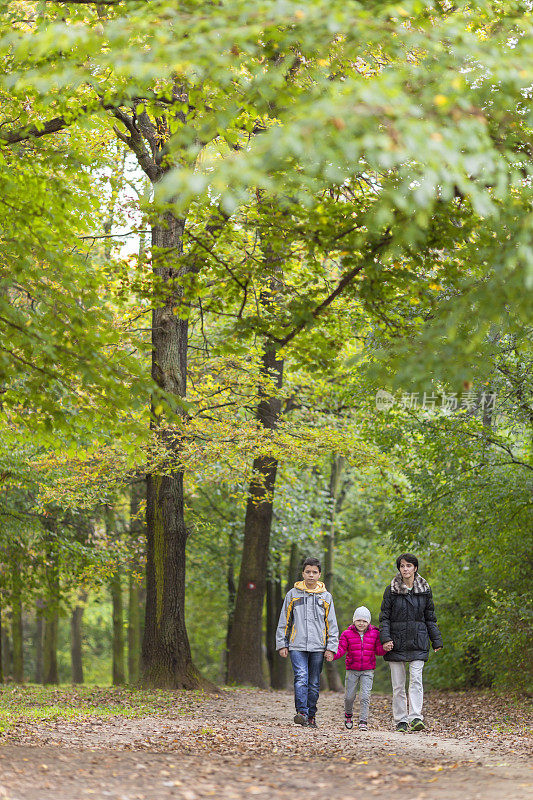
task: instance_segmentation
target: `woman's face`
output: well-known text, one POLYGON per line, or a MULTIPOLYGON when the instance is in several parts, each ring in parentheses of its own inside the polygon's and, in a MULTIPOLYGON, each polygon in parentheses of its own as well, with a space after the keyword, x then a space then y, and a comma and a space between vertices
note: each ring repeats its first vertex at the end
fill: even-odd
POLYGON ((414 577, 417 567, 416 569, 415 565, 402 559, 400 563, 400 572, 403 580, 409 580, 414 577))

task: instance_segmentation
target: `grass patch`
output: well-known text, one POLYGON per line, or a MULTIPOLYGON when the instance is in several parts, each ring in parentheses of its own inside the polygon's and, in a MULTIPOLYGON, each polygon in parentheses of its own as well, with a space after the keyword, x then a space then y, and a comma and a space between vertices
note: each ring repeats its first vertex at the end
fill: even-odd
POLYGON ((101 719, 118 716, 128 718, 140 718, 153 715, 164 716, 173 716, 193 711, 203 696, 203 692, 190 692, 166 690, 146 690, 127 687, 74 686, 62 687, 29 684, 24 686, 14 685, 7 685, 0 688, 0 732, 6 731, 18 724, 28 724, 58 720, 85 720, 93 718, 101 719))

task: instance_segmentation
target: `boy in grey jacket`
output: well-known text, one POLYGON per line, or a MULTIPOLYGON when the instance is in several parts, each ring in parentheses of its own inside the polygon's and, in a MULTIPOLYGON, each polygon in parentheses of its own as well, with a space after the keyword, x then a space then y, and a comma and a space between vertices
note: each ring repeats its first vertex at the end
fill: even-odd
POLYGON ((319 560, 315 558, 307 558, 303 563, 303 580, 296 582, 293 588, 286 595, 281 612, 276 634, 276 647, 281 657, 290 656, 294 673, 294 690, 296 713, 293 721, 299 725, 317 728, 315 719, 320 685, 320 675, 324 658, 331 662, 338 648, 339 634, 332 597, 320 580, 321 568, 319 560))

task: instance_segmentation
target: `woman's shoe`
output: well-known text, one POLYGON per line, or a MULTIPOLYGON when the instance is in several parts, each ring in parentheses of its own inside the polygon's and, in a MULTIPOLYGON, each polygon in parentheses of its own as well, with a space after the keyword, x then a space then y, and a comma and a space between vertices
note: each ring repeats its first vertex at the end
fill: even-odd
POLYGON ((347 729, 351 729, 353 728, 353 724, 352 715, 346 714, 345 713, 345 717, 344 724, 347 729))
POLYGON ((408 726, 406 722, 401 722, 397 724, 396 728, 396 732, 403 733, 407 733, 408 731, 408 726))

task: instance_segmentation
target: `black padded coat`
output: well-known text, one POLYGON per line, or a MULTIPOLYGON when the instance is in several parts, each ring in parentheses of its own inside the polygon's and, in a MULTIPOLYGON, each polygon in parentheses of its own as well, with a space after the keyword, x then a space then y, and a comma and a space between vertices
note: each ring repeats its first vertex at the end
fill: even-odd
POLYGON ((380 627, 380 637, 382 645, 392 640, 395 647, 385 655, 385 660, 396 662, 401 661, 428 660, 430 639, 434 649, 442 647, 443 641, 437 623, 431 589, 425 579, 416 574, 411 592, 403 585, 401 576, 398 572, 384 592, 379 619, 380 627))

